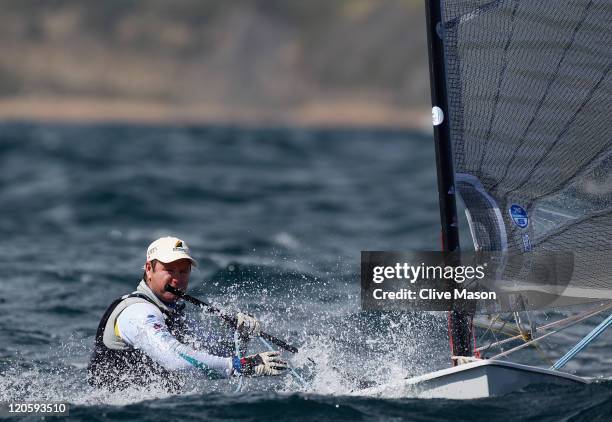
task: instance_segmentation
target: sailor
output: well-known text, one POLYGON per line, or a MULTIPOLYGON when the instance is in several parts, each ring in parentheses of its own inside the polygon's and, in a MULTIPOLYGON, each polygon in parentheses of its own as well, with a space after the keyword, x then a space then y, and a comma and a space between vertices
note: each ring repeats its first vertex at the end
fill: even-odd
MULTIPOLYGON (((88 380, 91 385, 118 391, 134 384, 145 385, 155 382, 171 392, 180 392, 184 371, 204 371, 210 378, 229 377, 240 374, 249 376, 282 375, 288 364, 279 357, 279 352, 270 351, 241 358, 237 356, 221 356, 210 351, 197 348, 187 340, 194 329, 185 318, 184 304, 177 304, 179 297, 165 290, 166 284, 183 291, 187 289, 192 266, 197 266, 197 262, 191 257, 189 248, 183 240, 173 237, 161 237, 148 246, 143 276, 135 291, 114 301, 103 315, 97 330, 94 349, 88 368, 88 380)), ((260 322, 253 317, 239 312, 236 316, 243 351, 247 340, 260 333, 260 322)))

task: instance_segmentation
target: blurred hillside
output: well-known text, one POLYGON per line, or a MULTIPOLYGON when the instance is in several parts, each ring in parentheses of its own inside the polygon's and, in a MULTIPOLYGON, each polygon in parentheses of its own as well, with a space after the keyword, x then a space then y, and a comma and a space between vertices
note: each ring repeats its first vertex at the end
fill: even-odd
POLYGON ((418 0, 107 0, 98 2, 77 0, 0 0, 0 118, 37 118, 217 121, 390 124, 415 125, 428 111, 429 98, 423 2, 418 0))

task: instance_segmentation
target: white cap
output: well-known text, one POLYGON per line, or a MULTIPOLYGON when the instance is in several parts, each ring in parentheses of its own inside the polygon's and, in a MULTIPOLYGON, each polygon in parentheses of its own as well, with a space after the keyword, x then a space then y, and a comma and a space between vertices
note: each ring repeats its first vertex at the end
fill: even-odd
POLYGON ((149 245, 147 252, 146 261, 149 262, 157 260, 163 263, 170 263, 182 259, 187 259, 191 261, 194 266, 197 266, 197 261, 190 256, 189 248, 184 241, 175 237, 163 237, 156 240, 149 245))

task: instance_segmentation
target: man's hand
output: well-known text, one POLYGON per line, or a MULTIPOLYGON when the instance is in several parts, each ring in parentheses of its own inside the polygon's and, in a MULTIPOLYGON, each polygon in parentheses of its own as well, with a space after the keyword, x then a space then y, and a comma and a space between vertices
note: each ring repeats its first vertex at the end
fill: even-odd
POLYGON ((237 328, 241 336, 245 338, 253 337, 258 336, 261 330, 260 324, 258 320, 252 316, 242 313, 238 313, 236 316, 237 324, 237 328))
POLYGON ((250 376, 275 376, 283 374, 288 367, 286 362, 280 358, 280 352, 274 351, 270 351, 248 356, 240 360, 241 367, 240 371, 243 375, 250 376))

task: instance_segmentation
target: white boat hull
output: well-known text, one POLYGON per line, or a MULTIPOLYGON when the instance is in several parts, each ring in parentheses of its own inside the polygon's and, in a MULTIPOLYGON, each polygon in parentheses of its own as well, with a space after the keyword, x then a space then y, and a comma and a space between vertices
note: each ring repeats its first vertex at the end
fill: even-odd
POLYGON ((402 382, 391 385, 379 386, 360 391, 359 394, 379 396, 409 396, 427 398, 470 399, 504 395, 521 389, 533 384, 543 383, 568 385, 585 384, 589 381, 574 375, 556 371, 504 361, 494 360, 481 360, 404 380, 402 382))

